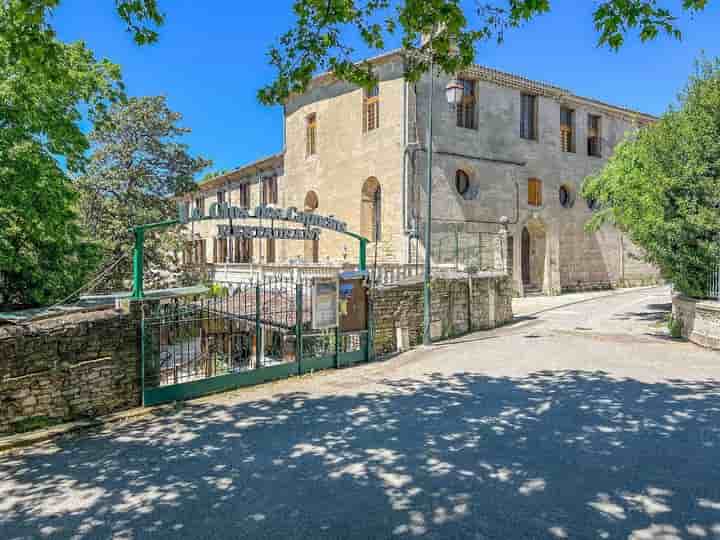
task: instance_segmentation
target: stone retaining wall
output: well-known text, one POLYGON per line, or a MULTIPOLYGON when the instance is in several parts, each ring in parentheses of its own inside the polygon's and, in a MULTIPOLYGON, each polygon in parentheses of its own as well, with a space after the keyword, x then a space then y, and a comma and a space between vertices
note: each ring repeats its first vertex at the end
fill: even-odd
MULTIPOLYGON (((507 275, 493 274, 469 278, 465 276, 438 276, 432 280, 432 339, 439 339, 453 337, 473 331, 495 328, 512 320, 512 283, 507 275)), ((374 293, 373 304, 375 323, 375 354, 384 354, 406 349, 422 343, 423 311, 423 281, 419 278, 407 282, 379 287, 374 293)))
POLYGON ((43 423, 75 420, 130 408, 140 404, 139 356, 136 318, 132 315, 106 310, 70 315, 24 325, 0 326, 0 433, 14 432, 25 423, 36 421, 43 423))
POLYGON ((720 302, 699 300, 676 294, 673 298, 673 316, 681 322, 682 335, 694 343, 711 349, 720 350, 720 302))

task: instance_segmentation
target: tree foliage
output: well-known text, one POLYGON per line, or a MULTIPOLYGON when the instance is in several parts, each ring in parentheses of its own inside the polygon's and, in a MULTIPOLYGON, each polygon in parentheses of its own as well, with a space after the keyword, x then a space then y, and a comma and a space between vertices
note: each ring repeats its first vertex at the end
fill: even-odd
MULTIPOLYGON (((350 45, 352 39, 358 39, 366 49, 381 51, 385 48, 388 37, 400 35, 403 49, 409 53, 406 78, 416 80, 427 71, 431 60, 445 73, 453 73, 472 64, 477 43, 484 40, 503 41, 507 29, 521 26, 536 17, 551 10, 550 0, 497 0, 490 2, 479 0, 474 10, 463 9, 460 0, 295 0, 293 6, 296 22, 269 51, 269 61, 278 71, 275 81, 258 91, 258 99, 265 104, 282 103, 291 93, 303 93, 314 75, 322 71, 331 71, 340 79, 368 87, 376 82, 369 62, 356 63, 356 49, 350 45), (432 48, 420 38, 425 35, 433 35, 432 48)), ((660 6, 657 0, 603 0, 598 3, 594 12, 594 25, 598 35, 598 44, 616 50, 623 45, 627 33, 637 30, 642 41, 655 39, 661 32, 680 39, 681 34, 677 24, 677 12, 681 10, 695 12, 705 8, 708 0, 684 0, 673 10, 660 6)))
POLYGON ((619 145, 603 171, 585 181, 583 195, 600 203, 602 208, 588 225, 592 230, 604 222, 613 222, 646 252, 648 260, 657 265, 679 290, 689 295, 701 297, 707 294, 708 279, 711 269, 717 268, 720 258, 720 61, 702 60, 681 96, 679 109, 668 112, 656 123, 641 130, 619 145))
MULTIPOLYGON (((187 146, 180 141, 191 130, 178 125, 182 115, 169 109, 164 97, 140 97, 113 105, 102 118, 98 118, 90 137, 93 144, 93 152, 85 174, 78 179, 78 186, 82 194, 82 209, 83 223, 92 236, 100 241, 106 258, 113 259, 132 252, 132 238, 128 231, 133 226, 167 220, 175 217, 176 207, 172 198, 193 191, 196 187, 194 180, 196 174, 211 164, 208 160, 190 155, 187 146)), ((145 243, 148 268, 172 268, 172 235, 150 236, 145 243)), ((121 282, 128 272, 117 274, 115 286, 125 286, 121 282)), ((121 269, 129 271, 129 264, 121 269)))
POLYGON ((83 236, 77 224, 76 194, 66 173, 82 169, 88 142, 79 125, 82 106, 91 119, 103 110, 107 102, 122 96, 119 68, 108 61, 98 61, 81 43, 63 44, 46 32, 35 35, 52 61, 36 63, 18 55, 18 43, 9 38, 8 28, 20 29, 18 35, 32 44, 34 37, 21 31, 32 26, 18 11, 18 2, 0 2, 0 304, 42 304, 54 301, 77 288, 95 264, 95 251, 83 236), (64 170, 57 162, 62 159, 64 170))

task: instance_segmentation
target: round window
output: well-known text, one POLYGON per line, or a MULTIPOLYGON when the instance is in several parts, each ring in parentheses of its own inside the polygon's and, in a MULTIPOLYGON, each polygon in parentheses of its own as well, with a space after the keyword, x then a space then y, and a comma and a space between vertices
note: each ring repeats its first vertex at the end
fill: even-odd
POLYGON ((574 202, 571 190, 566 185, 562 185, 559 190, 559 200, 561 205, 565 208, 570 208, 573 206, 574 202))
POLYGON ((461 196, 465 196, 468 193, 470 185, 469 176, 463 170, 458 170, 456 173, 456 188, 458 192, 461 196))

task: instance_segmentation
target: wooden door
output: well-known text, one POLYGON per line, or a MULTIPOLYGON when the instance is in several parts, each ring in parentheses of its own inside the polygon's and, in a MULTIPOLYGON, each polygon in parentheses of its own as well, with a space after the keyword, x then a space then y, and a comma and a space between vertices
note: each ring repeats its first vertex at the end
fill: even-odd
POLYGON ((528 229, 524 228, 522 232, 522 252, 521 256, 522 276, 522 280, 524 284, 530 284, 530 235, 528 229))

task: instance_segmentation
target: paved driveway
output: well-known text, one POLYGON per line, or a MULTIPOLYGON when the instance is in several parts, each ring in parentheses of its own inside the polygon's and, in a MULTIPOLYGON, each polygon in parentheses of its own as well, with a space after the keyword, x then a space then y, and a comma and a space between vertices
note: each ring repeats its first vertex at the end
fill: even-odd
POLYGON ((196 402, 164 417, 143 419, 105 432, 69 438, 0 458, 0 538, 358 538, 494 538, 631 538, 635 539, 720 538, 720 355, 666 339, 660 322, 669 306, 668 290, 657 289, 593 299, 586 296, 523 300, 516 307, 522 322, 495 332, 477 334, 381 363, 276 384, 196 402))

